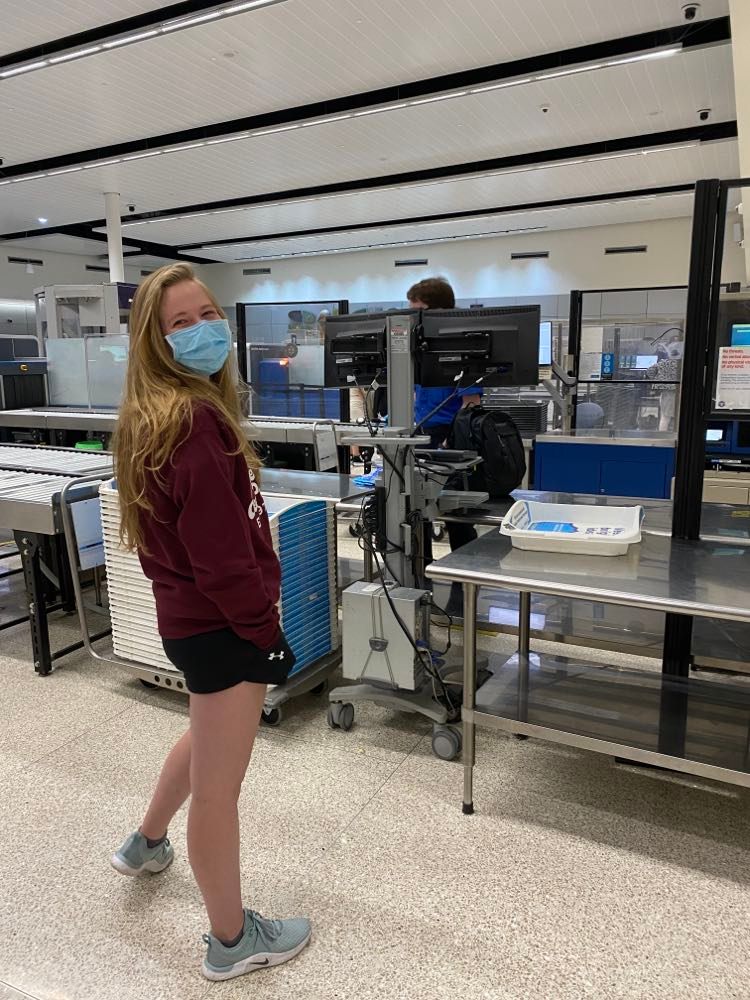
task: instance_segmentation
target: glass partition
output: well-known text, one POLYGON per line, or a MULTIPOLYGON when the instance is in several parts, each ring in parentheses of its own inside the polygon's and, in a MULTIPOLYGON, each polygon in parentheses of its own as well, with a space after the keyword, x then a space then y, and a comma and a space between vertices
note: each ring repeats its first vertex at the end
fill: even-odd
POLYGON ((114 336, 87 338, 85 342, 89 405, 94 408, 118 408, 122 399, 127 368, 129 337, 122 335, 114 336))
POLYGON ((320 301, 299 303, 238 303, 236 307, 238 331, 238 351, 245 351, 247 376, 251 389, 250 413, 259 416, 341 419, 341 390, 324 387, 324 342, 325 320, 327 316, 345 314, 349 303, 337 301, 320 301))
POLYGON ((572 292, 572 313, 578 315, 578 324, 571 337, 578 391, 574 428, 582 435, 597 433, 615 437, 674 437, 677 428, 679 392, 684 348, 687 287, 640 288, 572 292))
POLYGON ((69 338, 48 340, 47 347, 49 405, 54 406, 93 409, 116 409, 120 403, 125 382, 129 339, 124 334, 101 337, 69 338))

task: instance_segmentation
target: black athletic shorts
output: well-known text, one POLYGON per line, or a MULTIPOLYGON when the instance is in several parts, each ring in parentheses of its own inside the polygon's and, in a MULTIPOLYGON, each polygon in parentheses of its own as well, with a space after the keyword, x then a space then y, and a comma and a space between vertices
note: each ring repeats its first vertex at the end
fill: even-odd
POLYGON ((164 650, 171 663, 184 674, 188 690, 196 694, 214 693, 228 689, 244 681, 261 684, 279 685, 285 681, 295 662, 295 657, 281 629, 272 647, 263 651, 250 641, 237 635, 230 627, 222 629, 179 639, 162 639, 164 650))

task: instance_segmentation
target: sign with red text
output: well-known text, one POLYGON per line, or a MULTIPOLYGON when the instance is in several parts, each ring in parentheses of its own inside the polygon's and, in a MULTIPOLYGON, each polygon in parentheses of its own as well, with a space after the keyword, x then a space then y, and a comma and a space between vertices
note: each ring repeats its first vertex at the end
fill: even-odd
POLYGON ((716 390, 716 405, 718 409, 727 410, 750 410, 750 347, 724 347, 719 350, 719 366, 716 390))

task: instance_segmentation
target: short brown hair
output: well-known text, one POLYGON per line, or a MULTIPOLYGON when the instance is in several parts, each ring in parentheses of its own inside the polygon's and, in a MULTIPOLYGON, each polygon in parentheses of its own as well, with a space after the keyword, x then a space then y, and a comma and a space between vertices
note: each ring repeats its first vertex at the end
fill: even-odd
POLYGON ((423 302, 426 307, 431 309, 435 308, 450 309, 455 308, 455 296, 452 286, 444 277, 435 277, 423 280, 411 286, 407 292, 407 298, 409 302, 423 302))

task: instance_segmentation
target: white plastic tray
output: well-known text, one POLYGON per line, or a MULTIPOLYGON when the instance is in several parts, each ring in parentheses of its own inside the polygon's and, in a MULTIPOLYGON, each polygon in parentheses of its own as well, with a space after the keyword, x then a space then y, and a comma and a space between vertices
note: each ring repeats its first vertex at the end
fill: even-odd
POLYGON ((641 541, 641 525, 644 514, 642 506, 620 507, 597 505, 577 505, 555 504, 519 499, 509 510, 500 529, 501 533, 510 537, 515 547, 526 550, 609 556, 625 555, 630 545, 641 541))

